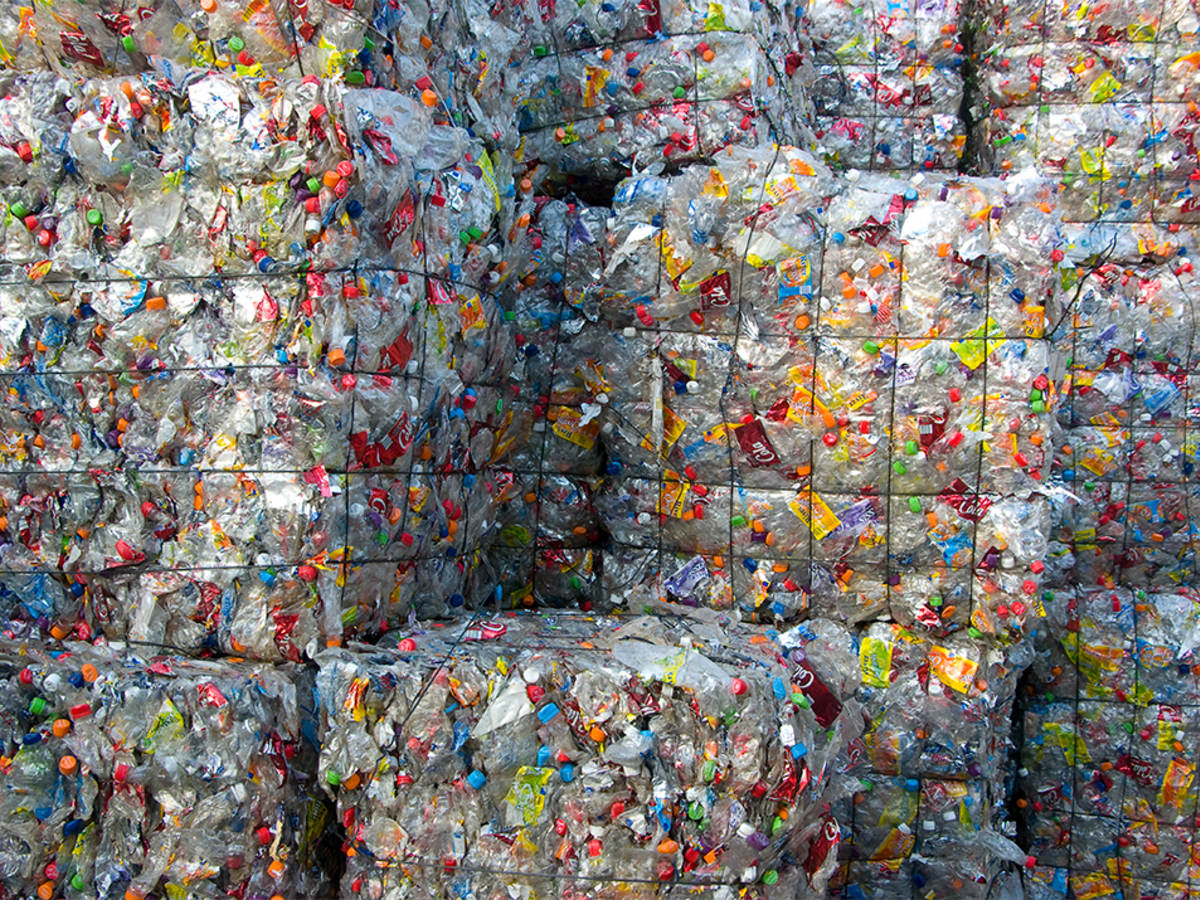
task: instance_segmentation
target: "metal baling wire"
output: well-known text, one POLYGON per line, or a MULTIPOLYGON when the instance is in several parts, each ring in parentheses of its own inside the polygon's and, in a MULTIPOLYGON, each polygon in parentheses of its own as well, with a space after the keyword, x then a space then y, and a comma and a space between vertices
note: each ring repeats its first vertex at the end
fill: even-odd
MULTIPOLYGON (((650 443, 654 449, 656 486, 654 520, 657 526, 655 530, 656 546, 655 566, 657 570, 655 589, 658 599, 666 599, 663 547, 663 531, 671 513, 665 509, 664 476, 669 454, 674 445, 664 447, 666 438, 664 421, 660 411, 665 405, 662 356, 663 330, 660 316, 653 319, 654 346, 650 364, 653 368, 650 384, 653 395, 649 398, 652 410, 650 443)), ((660 252, 655 254, 655 300, 661 297, 664 262, 667 243, 668 199, 672 190, 668 187, 663 190, 659 212, 660 222, 658 232, 653 240, 657 240, 660 252)), ((680 486, 681 495, 686 497, 686 491, 680 486)))
MULTIPOLYGON (((829 237, 828 228, 813 216, 812 224, 815 236, 819 235, 820 249, 819 267, 813 285, 813 316, 807 340, 811 347, 811 373, 809 389, 809 405, 807 425, 810 429, 809 448, 809 502, 808 555, 806 567, 804 590, 806 594, 804 613, 810 610, 813 603, 816 566, 816 539, 812 529, 812 494, 818 483, 817 459, 820 452, 814 426, 817 417, 816 404, 821 335, 821 314, 824 303, 824 279, 829 237)), ((798 477, 798 469, 792 473, 798 477)), ((829 204, 829 197, 823 203, 829 204)))
MULTIPOLYGON (((293 368, 307 372, 318 372, 317 366, 303 366, 297 363, 240 363, 215 362, 208 364, 199 364, 176 366, 161 366, 151 369, 140 369, 135 366, 117 369, 57 369, 53 368, 32 370, 27 368, 0 370, 0 379, 39 376, 67 377, 141 375, 149 379, 167 374, 192 372, 215 373, 267 370, 281 371, 293 368)), ((395 375, 379 368, 350 369, 351 374, 387 374, 393 378, 411 379, 415 376, 405 374, 395 375)), ((842 340, 872 340, 879 336, 874 333, 841 332, 838 338, 842 340)), ((775 331, 767 329, 759 332, 759 338, 789 338, 795 335, 790 331, 775 331)), ((1028 339, 1028 334, 995 334, 989 339, 993 342, 1028 339)), ((704 331, 705 336, 717 339, 734 339, 734 332, 704 331)), ((921 337, 933 343, 956 343, 959 338, 942 336, 921 337)), ((467 386, 500 388, 504 385, 500 382, 476 380, 467 386)), ((437 282, 450 283, 448 279, 432 276, 437 282)))
MULTIPOLYGON (((738 346, 743 326, 745 300, 743 290, 747 256, 759 218, 762 214, 767 186, 782 152, 782 145, 776 144, 771 162, 765 167, 754 214, 746 238, 744 249, 739 263, 737 285, 737 311, 735 317, 735 339, 729 351, 729 362, 723 387, 718 406, 721 417, 729 469, 728 483, 729 493, 728 524, 729 582, 734 594, 737 575, 734 565, 735 550, 734 515, 734 498, 742 494, 733 448, 735 439, 729 426, 729 417, 725 400, 737 380, 736 371, 738 356, 738 346)), ((810 493, 810 522, 811 518, 811 497, 810 493)))
MULTIPOLYGON (((91 276, 81 272, 82 277, 60 277, 48 276, 32 281, 28 278, 0 279, 0 287, 15 287, 28 289, 45 285, 74 285, 85 291, 92 292, 96 285, 154 283, 197 282, 217 288, 226 281, 286 282, 294 278, 304 279, 308 275, 328 276, 358 272, 395 272, 418 276, 431 274, 426 270, 392 265, 381 265, 356 258, 343 265, 317 268, 297 268, 268 273, 252 272, 219 272, 172 274, 137 276, 111 275, 91 276)), ((467 287, 482 294, 494 295, 498 292, 494 289, 444 275, 437 275, 439 280, 467 287)))
MULTIPOLYGON (((437 176, 433 175, 424 195, 419 222, 421 238, 421 256, 423 273, 421 279, 422 294, 415 297, 410 322, 420 316, 421 327, 418 333, 420 337, 420 357, 416 379, 417 398, 416 411, 423 413, 425 400, 428 341, 428 320, 438 316, 431 303, 431 281, 437 278, 430 272, 429 253, 428 212, 434 192, 437 176)), ((418 434, 414 430, 408 452, 408 465, 403 492, 403 508, 396 533, 402 536, 407 533, 411 501, 410 489, 415 480, 415 471, 418 453, 416 447, 418 434)), ((445 559, 445 552, 429 555, 426 559, 445 559)), ((347 466, 351 469, 352 448, 347 454, 347 466)), ((435 474, 432 467, 429 474, 435 474)), ((428 435, 425 441, 428 445, 428 435)))
MULTIPOLYGON (((890 344, 893 356, 889 389, 889 404, 887 436, 889 454, 885 486, 886 508, 885 533, 885 594, 888 616, 891 621, 896 621, 893 604, 893 558, 892 523, 896 513, 896 497, 893 492, 893 461, 897 447, 896 416, 896 399, 898 378, 901 362, 901 337, 903 330, 900 324, 900 317, 903 304, 903 290, 904 244, 898 241, 897 253, 899 270, 895 283, 897 304, 893 313, 894 318, 890 336, 877 338, 881 357, 886 352, 885 348, 890 344)), ((908 203, 904 203, 904 212, 907 213, 908 203)), ((895 578, 901 577, 897 571, 895 578)))
MULTIPOLYGON (((343 498, 343 526, 342 557, 338 566, 339 575, 335 582, 340 582, 338 617, 338 638, 339 642, 345 625, 344 618, 346 614, 345 601, 347 584, 349 580, 349 565, 354 552, 351 545, 350 502, 352 481, 353 477, 351 459, 354 450, 350 444, 354 431, 356 404, 358 391, 356 385, 351 391, 351 398, 345 450, 347 466, 347 472, 342 476, 343 498)), ((354 329, 354 339, 351 368, 355 367, 359 351, 358 327, 356 322, 354 329)), ((357 288, 358 275, 356 270, 352 275, 353 283, 357 288)), ((285 6, 291 5, 285 0, 285 6)))
MULTIPOLYGON (((1192 487, 1197 484, 1194 463, 1188 463, 1190 439, 1188 433, 1192 416, 1191 408, 1192 402, 1191 394, 1192 376, 1194 361, 1193 357, 1197 330, 1197 314, 1192 293, 1184 285, 1178 274, 1173 275, 1187 303, 1189 325, 1187 342, 1188 346, 1185 368, 1184 383, 1184 406, 1182 444, 1179 450, 1184 459, 1181 465, 1181 472, 1184 476, 1183 491, 1186 518, 1184 526, 1188 533, 1187 546, 1191 549, 1193 582, 1200 576, 1197 567, 1197 555, 1195 551, 1195 538, 1191 508, 1192 487), (1186 470, 1187 465, 1192 465, 1191 473, 1186 470)), ((1155 479, 1156 483, 1163 484, 1162 479, 1155 479)))
MULTIPOLYGON (((990 256, 985 259, 984 314, 982 346, 984 351, 980 406, 980 428, 982 433, 989 434, 987 417, 988 397, 987 381, 990 352, 989 341, 991 271, 990 256)), ((968 628, 973 628, 975 605, 975 590, 978 577, 977 567, 980 561, 979 557, 978 540, 979 521, 983 517, 977 514, 971 524, 971 550, 969 568, 967 572, 968 606, 966 621, 968 628)), ((976 446, 976 469, 974 485, 970 486, 976 501, 982 496, 983 476, 984 441, 980 441, 976 446)), ((991 230, 992 220, 990 214, 985 225, 991 230)))
MULTIPOLYGON (((554 288, 556 316, 554 322, 554 342, 546 381, 545 406, 540 419, 542 431, 536 431, 537 422, 533 423, 534 433, 540 436, 536 481, 533 487, 534 500, 532 538, 530 547, 529 580, 528 584, 530 600, 536 602, 538 594, 538 580, 542 540, 541 506, 544 501, 543 492, 548 447, 553 435, 553 428, 549 426, 550 407, 554 398, 559 356, 563 341, 563 329, 564 315, 567 309, 567 276, 569 268, 571 237, 575 213, 570 212, 564 200, 562 262, 559 286, 554 288)), ((566 81, 561 58, 556 52, 555 56, 560 81, 566 81)), ((551 37, 557 52, 557 32, 551 29, 551 37)), ((542 397, 533 397, 534 405, 541 403, 542 397)))
MULTIPOLYGON (((1132 650, 1130 657, 1133 670, 1133 690, 1132 701, 1127 703, 1122 700, 1109 704, 1105 697, 1105 704, 1115 707, 1127 706, 1129 718, 1126 727, 1130 744, 1137 725, 1137 717, 1140 706, 1139 617, 1134 591, 1125 585, 1123 572, 1132 528, 1131 516, 1134 482, 1134 459, 1137 452, 1133 445, 1133 425, 1137 393, 1131 392, 1126 401, 1126 415, 1129 423, 1125 459, 1124 504, 1121 552, 1115 564, 1120 568, 1117 581, 1104 592, 1110 595, 1114 613, 1118 612, 1121 593, 1128 592, 1127 602, 1131 604, 1132 624, 1132 650)), ((1135 329, 1132 335, 1132 344, 1129 351, 1131 373, 1136 367, 1140 341, 1135 329)), ((1121 781, 1120 799, 1117 809, 1118 815, 1123 816, 1129 778, 1126 774, 1121 781)), ((1073 726, 1076 736, 1081 732, 1077 687, 1073 726)), ((1116 840, 1114 853, 1119 867, 1122 861, 1122 848, 1116 840)), ((1095 706, 1098 715, 1102 714, 1097 704, 1089 704, 1095 706)), ((1078 651, 1076 659, 1083 659, 1078 651)))

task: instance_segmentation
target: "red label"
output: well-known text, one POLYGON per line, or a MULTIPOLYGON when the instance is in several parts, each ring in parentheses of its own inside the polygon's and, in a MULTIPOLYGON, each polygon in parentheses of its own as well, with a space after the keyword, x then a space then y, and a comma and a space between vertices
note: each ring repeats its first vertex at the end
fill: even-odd
POLYGON ((730 303, 731 297, 731 282, 729 273, 725 271, 720 271, 703 281, 699 286, 701 297, 701 308, 704 310, 727 307, 730 303))
POLYGON ((99 67, 103 67, 103 58, 98 49, 84 33, 76 31, 60 32, 60 38, 62 49, 65 55, 77 60, 91 63, 99 67))
POLYGON ((761 421, 755 420, 747 424, 739 426, 735 432, 739 444, 753 467, 767 467, 779 464, 780 460, 767 435, 761 421))
POLYGON ((385 228, 383 238, 389 250, 394 244, 415 221, 415 201, 410 188, 401 198, 394 210, 385 228))

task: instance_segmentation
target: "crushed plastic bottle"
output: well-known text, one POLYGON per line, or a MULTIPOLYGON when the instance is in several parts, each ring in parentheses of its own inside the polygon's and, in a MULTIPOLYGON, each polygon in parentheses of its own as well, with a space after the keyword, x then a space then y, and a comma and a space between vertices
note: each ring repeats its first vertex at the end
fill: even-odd
POLYGON ((819 896, 836 861, 839 826, 822 812, 840 788, 832 763, 862 727, 859 706, 842 692, 854 684, 826 649, 847 641, 845 629, 820 619, 786 636, 711 619, 599 618, 533 615, 471 621, 436 630, 419 629, 384 645, 329 651, 320 657, 317 689, 324 735, 320 779, 334 798, 352 848, 342 890, 378 896, 447 889, 491 892, 512 875, 536 883, 559 878, 576 885, 686 883, 720 892, 738 884, 756 896, 819 896))
POLYGON ((310 793, 318 740, 310 697, 312 675, 297 667, 254 665, 139 653, 136 649, 73 643, 49 652, 37 642, 6 637, 0 648, 5 680, 3 769, 5 836, 0 845, 0 876, 8 890, 71 898, 121 896, 132 900, 187 891, 189 896, 217 898, 234 891, 262 897, 325 894, 331 885, 316 851, 328 812, 310 793))

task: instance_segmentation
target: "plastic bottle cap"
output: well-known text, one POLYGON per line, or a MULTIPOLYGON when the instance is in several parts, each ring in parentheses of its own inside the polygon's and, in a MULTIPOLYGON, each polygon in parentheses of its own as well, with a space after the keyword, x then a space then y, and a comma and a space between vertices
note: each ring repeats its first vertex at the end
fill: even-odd
POLYGON ((228 46, 234 53, 242 51, 245 47, 245 42, 239 35, 233 35, 228 40, 228 46))
POLYGON ((73 755, 66 755, 59 759, 59 770, 65 775, 70 775, 74 773, 78 766, 78 761, 73 755))
POLYGON ((103 219, 103 214, 97 209, 89 209, 87 212, 85 217, 88 224, 94 227, 102 225, 103 219))

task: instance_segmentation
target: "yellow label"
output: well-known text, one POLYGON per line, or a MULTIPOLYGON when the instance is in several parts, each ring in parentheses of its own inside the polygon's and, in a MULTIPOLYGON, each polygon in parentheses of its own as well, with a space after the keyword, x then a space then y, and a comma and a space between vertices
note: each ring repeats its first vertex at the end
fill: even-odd
POLYGON ((930 650, 928 658, 933 672, 941 682, 961 693, 966 693, 973 682, 979 665, 969 658, 957 656, 945 648, 938 646, 933 646, 930 650))
POLYGON ((578 408, 562 406, 557 408, 555 421, 552 426, 552 430, 557 436, 586 450, 590 450, 594 445, 600 430, 600 422, 598 416, 586 424, 582 424, 583 414, 578 408))
POLYGON ((1040 306, 1027 306, 1024 310, 1025 315, 1024 322, 1024 332, 1027 337, 1038 339, 1044 337, 1045 325, 1045 307, 1040 306))
POLYGON ((676 279, 691 267, 692 259, 675 255, 675 243, 665 227, 659 231, 657 238, 665 270, 672 280, 676 279))
POLYGON ((158 739, 167 738, 179 738, 184 734, 185 726, 183 717, 169 699, 164 698, 159 711, 155 716, 142 742, 142 749, 148 753, 154 753, 158 739))
POLYGON ((1052 737, 1062 750, 1068 763, 1074 766, 1077 762, 1086 763, 1091 763, 1090 754, 1083 739, 1077 735, 1069 728, 1056 723, 1045 723, 1042 730, 1052 737))
POLYGON ((461 301, 459 309, 462 333, 465 338, 469 330, 486 330, 487 322, 483 312, 481 297, 477 294, 469 299, 461 301))
POLYGON ((1194 766, 1190 763, 1177 757, 1171 760, 1163 779, 1158 796, 1158 803, 1160 807, 1169 804, 1182 811, 1183 804, 1188 795, 1194 776, 1194 766))
POLYGON ((605 86, 610 74, 607 68, 589 65, 585 67, 586 82, 583 97, 583 107, 588 108, 596 106, 599 100, 600 92, 605 86))
POLYGON ((1101 103, 1108 101, 1121 89, 1122 85, 1110 72, 1105 72, 1091 84, 1091 90, 1092 98, 1094 102, 1101 103))
POLYGON ((492 195, 495 208, 498 212, 501 208, 501 201, 492 161, 489 154, 485 153, 480 154, 479 166, 482 171, 482 179, 489 189, 492 195))
POLYGON ((970 333, 963 340, 951 343, 950 347, 964 365, 973 370, 982 365, 987 356, 1001 347, 1007 342, 1003 335, 1003 329, 989 316, 984 324, 970 333))
POLYGON ((879 861, 890 860, 897 861, 908 857, 915 843, 915 836, 910 833, 906 834, 898 829, 893 829, 884 839, 871 857, 872 861, 879 861))
POLYGON ((817 540, 821 540, 841 525, 840 521, 823 499, 813 491, 810 486, 802 489, 788 505, 790 510, 808 527, 817 540))
MULTIPOLYGON (((686 421, 673 412, 669 407, 663 406, 663 439, 661 449, 661 453, 665 456, 683 433, 687 426, 686 421)), ((643 449, 653 451, 655 448, 650 435, 646 435, 641 445, 643 449)))
POLYGON ((366 691, 369 686, 369 680, 365 678, 354 678, 343 701, 343 710, 349 712, 353 721, 360 722, 365 718, 365 705, 364 700, 366 691))
POLYGON ((661 515, 665 514, 677 518, 682 518, 685 512, 689 483, 678 481, 669 481, 662 484, 657 512, 661 515))
POLYGON ((862 640, 860 647, 860 666, 863 683, 870 686, 885 688, 889 686, 893 645, 875 637, 867 637, 862 640))
POLYGON ((1096 898, 1114 895, 1116 891, 1108 877, 1102 873, 1097 872, 1085 875, 1076 875, 1071 878, 1071 884, 1076 900, 1092 900, 1096 898))
POLYGON ((726 199, 729 195, 727 184, 717 168, 712 168, 702 190, 703 195, 716 197, 720 199, 726 199))
POLYGON ((1079 462, 1080 466, 1098 476, 1102 476, 1112 469, 1117 464, 1114 455, 1103 449, 1094 447, 1089 449, 1079 462))
POLYGON ((511 806, 520 814, 525 826, 532 826, 538 822, 544 809, 546 801, 546 785, 555 770, 548 768, 522 766, 517 771, 505 800, 511 806))

